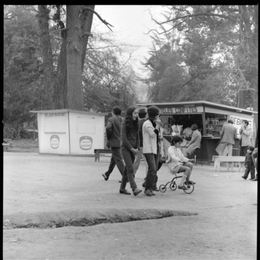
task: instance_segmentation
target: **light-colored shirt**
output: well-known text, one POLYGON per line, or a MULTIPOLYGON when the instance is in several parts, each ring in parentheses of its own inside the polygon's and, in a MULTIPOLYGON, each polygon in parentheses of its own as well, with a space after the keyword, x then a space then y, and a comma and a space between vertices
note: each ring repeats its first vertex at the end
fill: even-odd
POLYGON ((146 154, 152 153, 153 154, 157 154, 157 136, 155 132, 154 131, 155 129, 152 123, 148 118, 143 124, 142 128, 143 142, 143 153, 146 154))
POLYGON ((187 143, 188 148, 192 150, 195 150, 196 148, 200 148, 201 144, 201 135, 200 131, 196 129, 196 130, 193 131, 191 136, 191 140, 187 143))
POLYGON ((190 160, 186 157, 185 157, 180 149, 174 146, 170 146, 168 149, 168 158, 167 162, 171 168, 174 168, 183 164, 183 162, 187 162, 190 160))
POLYGON ((247 126, 246 128, 242 127, 240 130, 241 138, 241 146, 252 146, 252 138, 251 129, 247 126))

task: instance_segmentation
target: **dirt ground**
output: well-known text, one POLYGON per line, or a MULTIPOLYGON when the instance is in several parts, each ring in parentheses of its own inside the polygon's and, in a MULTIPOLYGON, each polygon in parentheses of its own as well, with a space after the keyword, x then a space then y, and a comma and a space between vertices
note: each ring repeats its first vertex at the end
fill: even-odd
MULTIPOLYGON (((41 155, 37 153, 5 152, 3 156, 4 164, 4 174, 3 178, 4 190, 4 210, 3 255, 4 259, 55 259, 98 259, 130 259, 187 259, 200 260, 239 259, 243 260, 256 259, 257 213, 257 182, 246 181, 241 178, 242 172, 235 171, 226 172, 224 168, 219 172, 215 172, 213 167, 196 165, 194 169, 192 178, 196 183, 194 192, 189 195, 180 190, 172 191, 168 190, 164 193, 158 192, 154 197, 147 197, 142 193, 137 197, 118 194, 120 174, 116 168, 106 183, 100 175, 108 168, 109 157, 102 157, 100 162, 94 162, 94 157, 85 157, 46 155, 41 155), (127 212, 134 214, 153 212, 163 212, 168 210, 187 214, 177 214, 171 217, 118 223, 105 223, 89 226, 72 226, 45 228, 13 228, 12 223, 30 223, 36 221, 48 221, 52 219, 63 221, 88 215, 108 218, 114 214, 119 216, 127 212)), ((158 173, 159 179, 158 184, 167 182, 171 177, 167 167, 163 166, 158 173)), ((135 178, 140 189, 145 173, 145 162, 142 162, 135 178)))

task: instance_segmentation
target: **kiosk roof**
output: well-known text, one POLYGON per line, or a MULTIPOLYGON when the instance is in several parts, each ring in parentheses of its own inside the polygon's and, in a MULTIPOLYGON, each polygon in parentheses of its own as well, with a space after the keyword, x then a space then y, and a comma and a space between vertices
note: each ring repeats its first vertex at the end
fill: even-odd
POLYGON ((164 102, 158 103, 160 102, 148 103, 140 103, 136 105, 143 106, 148 106, 152 105, 161 106, 172 106, 177 105, 175 106, 182 105, 201 105, 224 109, 237 112, 240 112, 252 114, 256 114, 259 112, 242 108, 230 106, 225 105, 211 102, 207 101, 185 101, 181 102, 164 102))

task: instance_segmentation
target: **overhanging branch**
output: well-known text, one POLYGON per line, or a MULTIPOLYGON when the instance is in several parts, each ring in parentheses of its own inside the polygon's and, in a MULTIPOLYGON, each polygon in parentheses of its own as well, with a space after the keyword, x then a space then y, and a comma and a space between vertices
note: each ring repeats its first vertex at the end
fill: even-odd
POLYGON ((81 9, 83 10, 87 10, 93 12, 102 22, 103 23, 112 31, 113 30, 109 27, 113 27, 113 25, 112 25, 105 20, 94 10, 86 6, 81 9))

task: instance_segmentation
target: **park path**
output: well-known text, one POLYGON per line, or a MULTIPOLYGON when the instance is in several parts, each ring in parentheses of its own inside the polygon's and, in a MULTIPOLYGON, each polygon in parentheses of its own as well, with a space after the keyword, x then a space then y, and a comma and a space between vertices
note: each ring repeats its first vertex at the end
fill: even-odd
MULTIPOLYGON (((118 194, 120 174, 116 168, 109 181, 105 182, 100 175, 108 168, 109 157, 102 157, 100 163, 95 163, 93 157, 83 157, 40 155, 36 153, 4 153, 4 222, 10 215, 22 216, 28 214, 57 214, 61 216, 70 212, 84 212, 88 211, 100 213, 130 209, 134 210, 147 209, 183 211, 198 213, 191 216, 176 216, 162 219, 146 220, 113 224, 101 224, 89 227, 68 227, 48 229, 4 229, 4 259, 196 259, 256 259, 256 225, 257 203, 257 182, 245 181, 241 178, 241 172, 214 172, 213 167, 195 166, 192 179, 196 181, 195 190, 190 196, 179 190, 160 193, 153 197, 147 197, 142 194, 137 197, 118 194)), ((159 172, 159 183, 164 183, 171 178, 167 168, 163 166, 159 172)), ((136 178, 140 188, 143 180, 145 168, 143 161, 136 178)))

